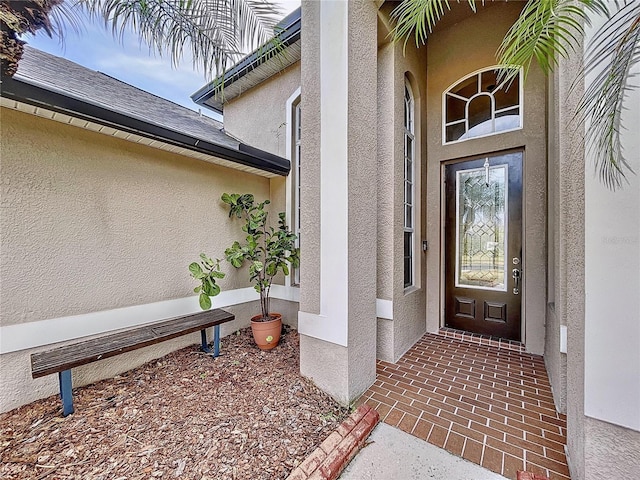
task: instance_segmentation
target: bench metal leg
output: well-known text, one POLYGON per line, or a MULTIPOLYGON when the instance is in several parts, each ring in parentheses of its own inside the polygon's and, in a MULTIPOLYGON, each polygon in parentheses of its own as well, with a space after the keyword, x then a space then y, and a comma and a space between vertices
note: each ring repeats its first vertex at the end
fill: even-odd
MULTIPOLYGON (((219 356, 220 346, 220 325, 215 325, 214 328, 213 354, 213 358, 219 356)), ((210 348, 207 340, 206 329, 202 329, 201 332, 201 350, 207 353, 212 353, 210 348)))
POLYGON ((60 394, 62 400, 63 406, 63 415, 66 416, 74 412, 72 392, 72 379, 71 370, 70 369, 59 372, 59 376, 60 394))
POLYGON ((214 328, 214 355, 212 356, 216 357, 219 356, 220 346, 220 325, 215 325, 214 328))
POLYGON ((206 353, 210 353, 210 350, 207 339, 206 329, 202 329, 201 332, 201 350, 206 353))

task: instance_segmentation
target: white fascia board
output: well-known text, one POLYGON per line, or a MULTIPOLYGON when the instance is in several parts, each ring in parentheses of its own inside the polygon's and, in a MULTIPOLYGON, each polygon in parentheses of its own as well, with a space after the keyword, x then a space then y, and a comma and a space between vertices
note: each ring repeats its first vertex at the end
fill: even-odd
POLYGON ((320 1, 320 116, 320 194, 321 198, 320 231, 320 315, 299 311, 299 333, 347 347, 348 337, 348 143, 347 138, 348 114, 348 2, 342 1, 320 1))

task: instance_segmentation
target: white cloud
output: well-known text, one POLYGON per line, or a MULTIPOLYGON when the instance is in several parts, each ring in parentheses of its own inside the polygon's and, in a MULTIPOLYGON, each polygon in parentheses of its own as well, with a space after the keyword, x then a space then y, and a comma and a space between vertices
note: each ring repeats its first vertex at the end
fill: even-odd
MULTIPOLYGON (((190 95, 207 83, 207 75, 195 69, 190 55, 186 51, 177 68, 172 67, 171 56, 160 56, 152 51, 133 33, 127 32, 120 38, 114 38, 111 31, 106 29, 101 21, 91 21, 87 20, 81 33, 76 34, 69 30, 62 46, 58 40, 47 37, 45 33, 40 32, 34 37, 28 36, 24 39, 36 48, 68 59, 91 69, 99 71, 144 90, 175 102, 191 109, 198 110, 198 106, 190 100, 190 95)), ((300 0, 280 0, 284 15, 300 6, 300 0)))

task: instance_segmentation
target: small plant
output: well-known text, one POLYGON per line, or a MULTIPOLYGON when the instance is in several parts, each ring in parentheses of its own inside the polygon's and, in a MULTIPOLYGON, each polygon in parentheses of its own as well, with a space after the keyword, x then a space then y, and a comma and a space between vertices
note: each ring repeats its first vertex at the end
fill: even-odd
POLYGON ((229 208, 229 217, 243 219, 244 223, 242 229, 246 236, 243 242, 236 241, 224 251, 226 259, 234 268, 240 268, 244 265, 245 261, 249 263, 249 280, 254 283, 255 290, 260 294, 261 320, 267 322, 270 318, 270 290, 274 278, 280 271, 285 275, 289 275, 289 264, 295 268, 299 266, 299 250, 295 245, 297 237, 288 229, 284 212, 279 213, 278 228, 268 226, 268 213, 265 208, 271 202, 267 200, 256 204, 253 194, 230 194, 224 193, 221 199, 229 208))
POLYGON ((335 414, 334 412, 328 412, 320 415, 320 419, 325 422, 333 422, 337 420, 338 418, 335 414))
POLYGON ((224 273, 220 271, 220 259, 213 260, 205 254, 201 252, 200 256, 201 260, 200 263, 194 262, 189 265, 189 269, 192 277, 202 283, 194 289, 194 293, 199 293, 199 301, 200 307, 204 310, 210 309, 212 305, 210 297, 218 295, 221 290, 217 283, 217 279, 221 279, 225 277, 224 273))

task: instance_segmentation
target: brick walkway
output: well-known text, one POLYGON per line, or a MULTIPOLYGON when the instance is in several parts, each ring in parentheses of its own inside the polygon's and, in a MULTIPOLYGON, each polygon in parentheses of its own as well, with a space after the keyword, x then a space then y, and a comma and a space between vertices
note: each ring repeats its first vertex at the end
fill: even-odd
POLYGON ((434 334, 427 334, 395 364, 378 361, 376 382, 363 396, 361 400, 377 410, 384 422, 513 480, 520 469, 548 477, 552 480, 567 480, 569 476, 564 449, 566 441, 566 416, 556 413, 548 378, 542 357, 506 349, 464 342, 434 334))

